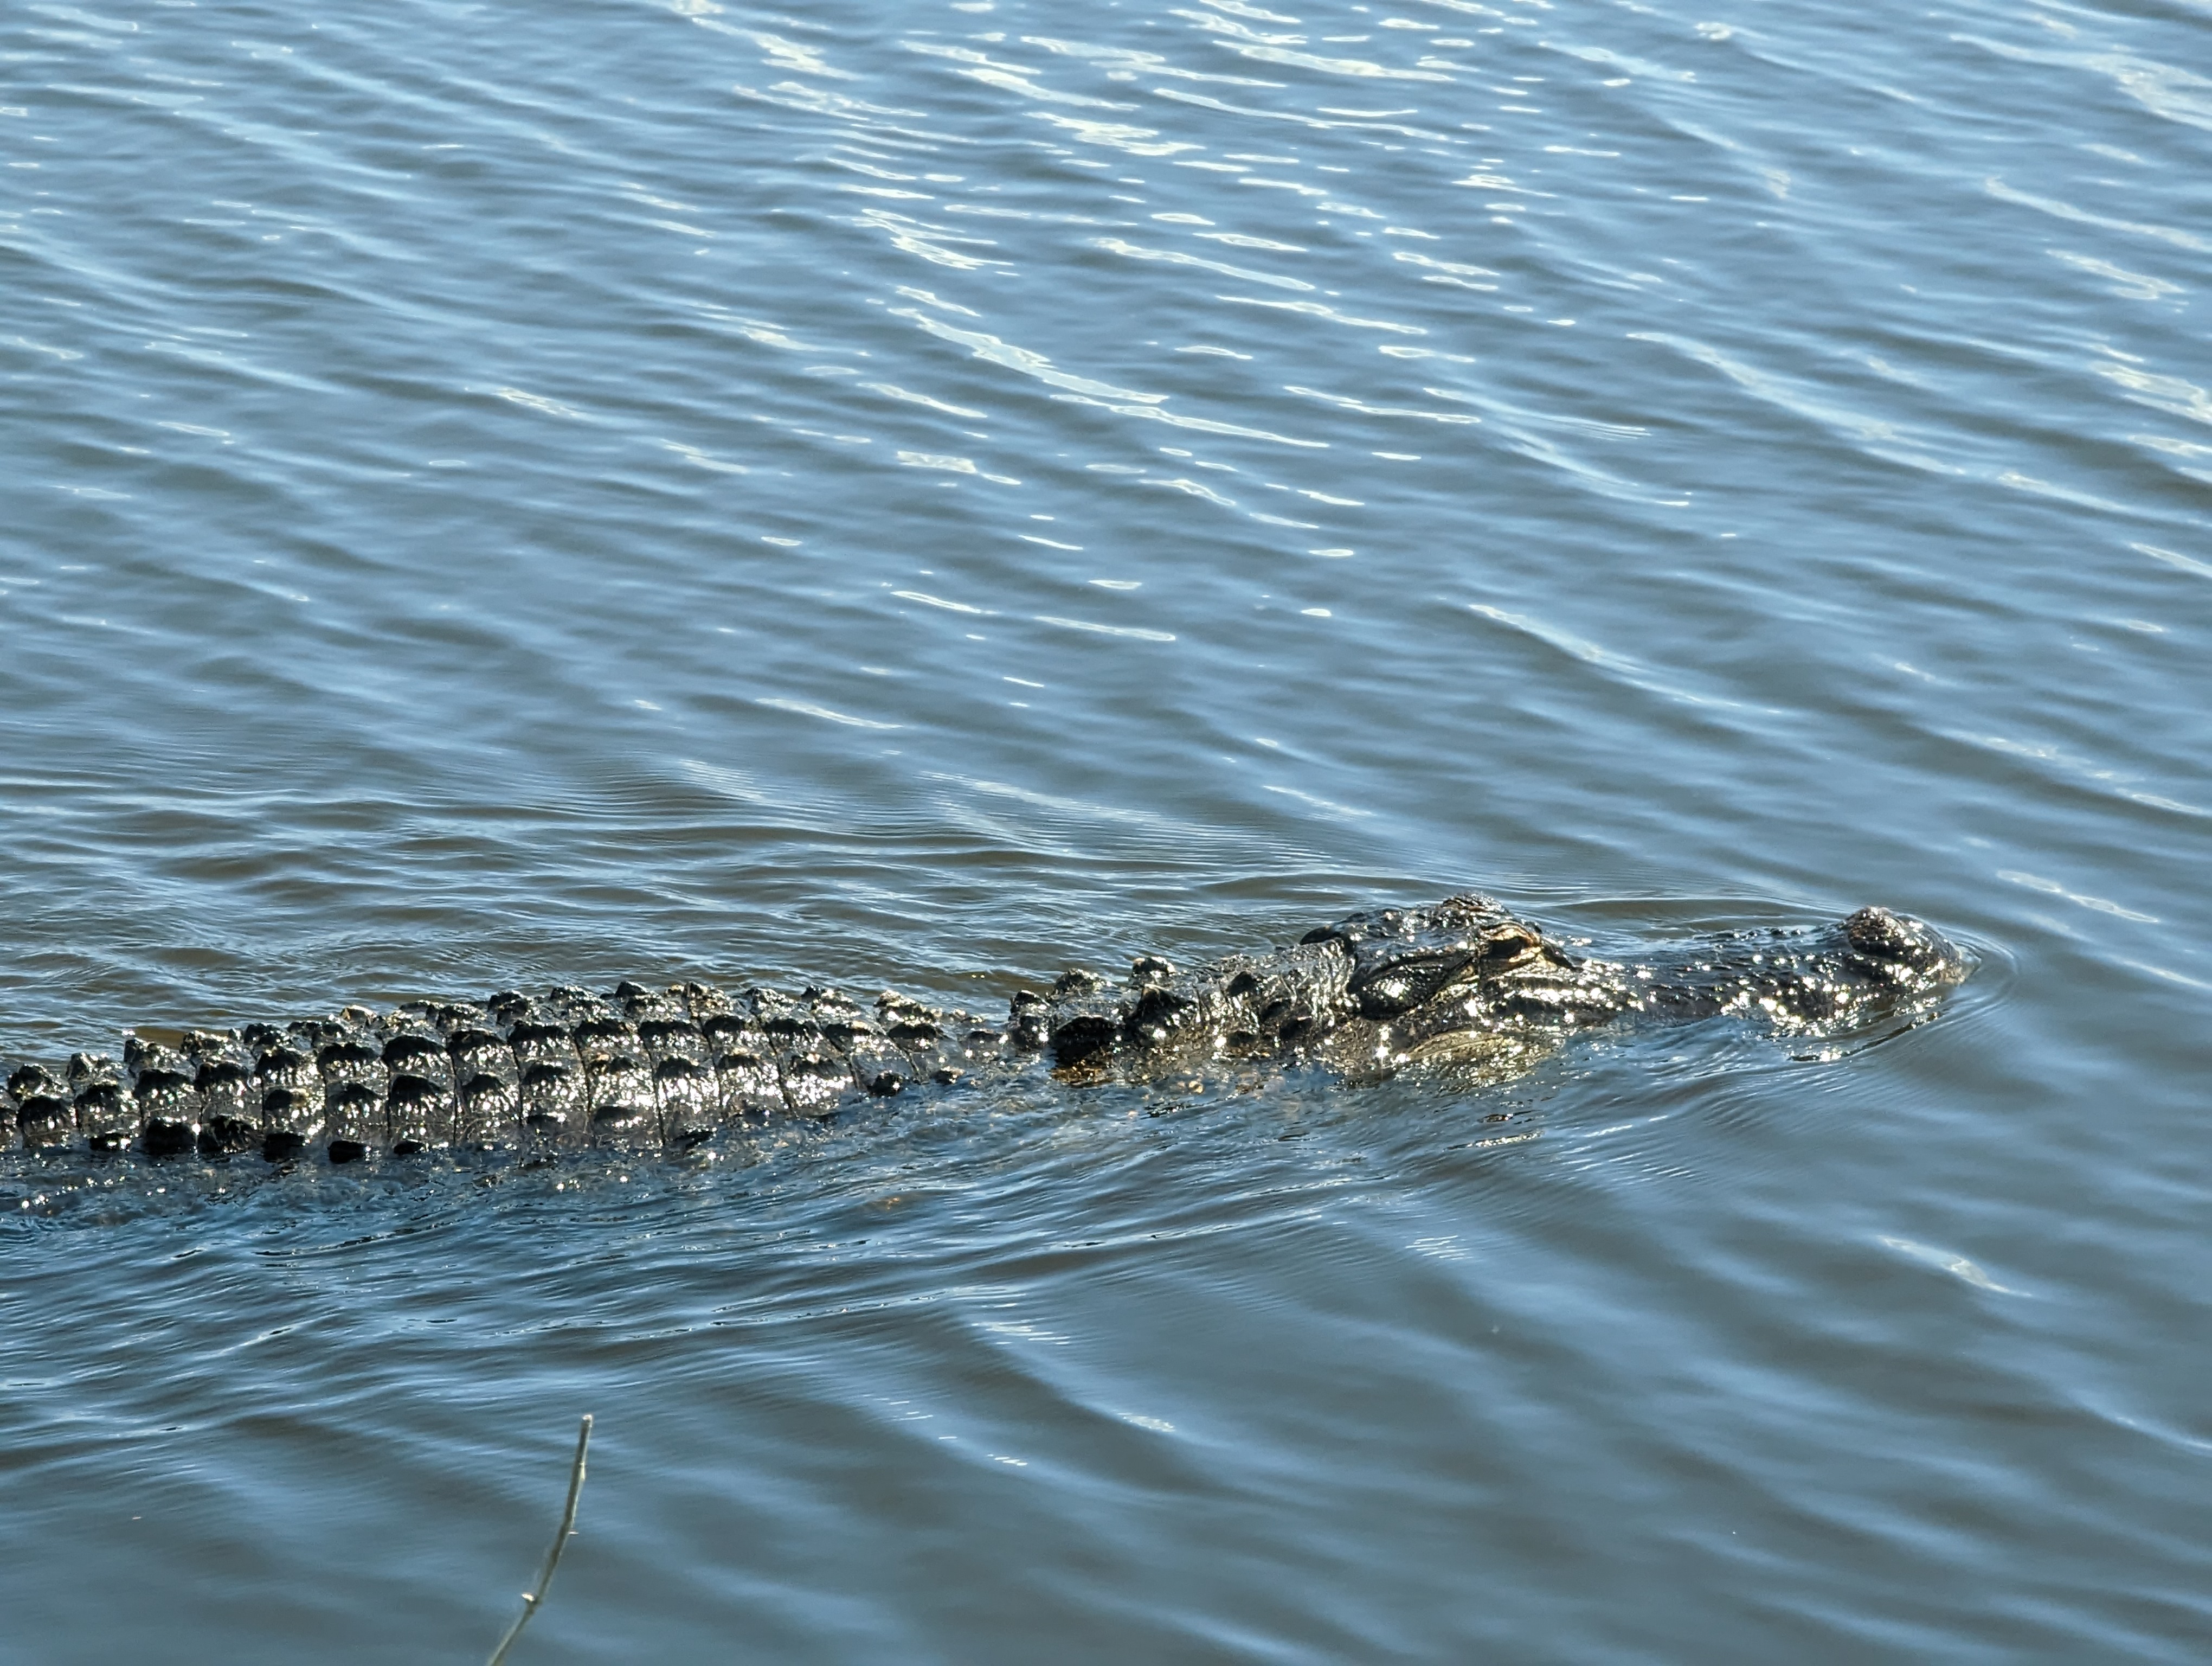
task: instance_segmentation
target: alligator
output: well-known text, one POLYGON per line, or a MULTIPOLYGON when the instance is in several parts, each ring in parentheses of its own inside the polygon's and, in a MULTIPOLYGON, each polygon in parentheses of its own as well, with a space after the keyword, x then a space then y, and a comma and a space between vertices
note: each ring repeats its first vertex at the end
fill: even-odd
POLYGON ((866 1006, 833 988, 728 990, 702 982, 499 993, 480 1002, 425 1000, 241 1029, 129 1031, 119 1056, 78 1052, 62 1068, 0 1059, 0 1148, 83 1151, 345 1164, 405 1158, 438 1149, 505 1151, 535 1158, 592 1145, 684 1150, 774 1117, 830 1118, 848 1104, 1034 1068, 1077 1085, 1116 1081, 1198 1085, 1239 1072, 1311 1068, 1360 1085, 1419 1067, 1516 1067, 1571 1035, 1612 1025, 1683 1022, 1733 1012, 1784 1033, 1839 1034, 1893 1018, 1916 1022, 1968 972, 1966 958, 1929 925, 1876 907, 1820 928, 1709 934, 1642 965, 1590 958, 1487 897, 1470 893, 1425 907, 1355 913, 1270 953, 1232 955, 1190 970, 1146 955, 1118 982, 1071 970, 1045 990, 1022 989, 996 1022, 885 991, 866 1006))

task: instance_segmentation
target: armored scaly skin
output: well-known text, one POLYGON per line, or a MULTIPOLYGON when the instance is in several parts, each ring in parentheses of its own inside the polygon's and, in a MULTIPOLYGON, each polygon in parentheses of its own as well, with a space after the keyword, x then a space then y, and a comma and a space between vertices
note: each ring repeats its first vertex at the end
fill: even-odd
POLYGON ((126 1035, 122 1058, 76 1054, 63 1069, 0 1060, 0 1145, 293 1159, 319 1152, 337 1164, 444 1147, 544 1153, 592 1145, 687 1148, 728 1127, 780 1116, 826 1117, 851 1099, 1020 1068, 1040 1058, 1066 1081, 1182 1080, 1262 1063, 1319 1067, 1355 1082, 1381 1079, 1407 1066, 1524 1058, 1580 1030, 1629 1020, 1676 1022, 1735 1012, 1790 1031, 1833 1031, 1927 1006, 1967 973, 1960 953, 1929 926, 1875 908, 1817 931, 1744 933, 1701 939, 1652 964, 1632 966, 1581 957, 1487 898, 1465 895, 1427 908, 1353 915, 1270 954, 1229 957, 1189 972, 1142 957, 1121 984, 1071 970, 1047 993, 1019 992, 1003 1022, 938 1009, 887 991, 866 1007, 833 989, 726 991, 704 983, 496 994, 482 1003, 410 1002, 384 1013, 352 1006, 332 1017, 184 1035, 173 1045, 126 1035))

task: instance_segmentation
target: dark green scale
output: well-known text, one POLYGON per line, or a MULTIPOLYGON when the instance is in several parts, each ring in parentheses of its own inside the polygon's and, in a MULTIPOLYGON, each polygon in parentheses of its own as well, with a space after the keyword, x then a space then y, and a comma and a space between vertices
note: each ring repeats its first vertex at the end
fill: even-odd
POLYGON ((452 1121, 447 1131, 447 1144, 456 1149, 493 1150, 516 1145, 521 1137, 519 1073, 507 1033, 490 1002, 483 1006, 455 1004, 440 1008, 437 1017, 446 1043, 455 1092, 452 1121))
POLYGON ((843 1061, 850 1085, 873 1097, 890 1097, 902 1091, 912 1076, 913 1066, 891 1042, 872 1016, 837 989, 817 987, 805 990, 804 1001, 826 1049, 843 1061))
POLYGON ((786 1108, 770 1042, 751 1010, 714 985, 694 983, 684 986, 686 1008, 698 1028, 714 1075, 721 1116, 726 1119, 760 1120, 786 1108))
POLYGON ((530 1000, 511 1011, 507 1031, 509 1048, 516 1067, 520 1114, 519 1134, 525 1149, 532 1153, 548 1153, 588 1142, 588 1121, 584 1067, 571 1037, 568 1020, 557 1002, 548 999, 530 1000))
POLYGON ((625 982, 616 992, 635 1029, 649 1065, 662 1143, 678 1149, 696 1146, 711 1137, 720 1118, 720 1093, 706 1037, 690 1013, 684 985, 658 990, 625 982))
POLYGON ((129 1149, 138 1135, 137 1105, 131 1100, 120 1064, 110 1055, 77 1053, 69 1060, 65 1079, 77 1134, 92 1151, 117 1152, 129 1149))
POLYGON ((194 1086, 202 1104, 202 1117, 195 1145, 202 1154, 214 1156, 252 1149, 258 1144, 259 1104, 253 1081, 253 1059, 237 1032, 230 1031, 191 1031, 183 1037, 182 1052, 192 1061, 194 1086))
POLYGON ((385 1149, 395 1156, 404 1157, 443 1145, 452 1128, 454 1090, 450 1057, 428 1003, 409 1003, 384 1016, 376 1027, 382 1038, 380 1060, 386 1072, 385 1149))
POLYGON ((20 1066, 11 1072, 7 1081, 19 1134, 26 1149, 37 1149, 73 1144, 76 1122, 65 1082, 43 1065, 31 1063, 20 1066))
POLYGON ((852 1080, 847 1064, 818 1028, 809 1008, 777 990, 753 988, 744 997, 767 1042, 786 1107, 793 1114, 817 1118, 832 1114, 852 1080))
POLYGON ((975 1064, 963 1036, 975 1026, 961 1018, 888 989, 878 994, 875 1003, 876 1019, 885 1037, 906 1060, 914 1079, 948 1085, 960 1079, 975 1064))
POLYGON ((571 1037, 583 1067, 588 1129, 583 1144, 642 1147, 659 1144, 659 1122, 650 1069, 635 1028, 615 1001, 586 990, 556 990, 571 1023, 571 1037))
POLYGON ((198 1066, 180 1048, 144 1040, 134 1033, 125 1037, 124 1063, 131 1078, 131 1091, 138 1119, 140 1141, 149 1155, 172 1156, 187 1153, 198 1146, 204 1102, 194 1084, 198 1066))
POLYGON ((349 1007, 320 1036, 316 1062, 324 1083, 326 1150, 332 1163, 359 1161, 381 1153, 388 1144, 388 1125, 385 1104, 391 1079, 383 1060, 384 1038, 376 1030, 376 1015, 370 1008, 349 1007))

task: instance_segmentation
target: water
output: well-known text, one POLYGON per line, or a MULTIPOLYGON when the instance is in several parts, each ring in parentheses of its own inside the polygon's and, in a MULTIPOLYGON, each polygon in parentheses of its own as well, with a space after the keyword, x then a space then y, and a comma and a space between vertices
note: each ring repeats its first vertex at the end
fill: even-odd
POLYGON ((2212 357, 2203 322, 2212 112, 2197 0, 1842 9, 1804 4, 954 5, 677 4, 18 6, 6 17, 0 206, 2 1048, 52 1056, 140 1022, 226 1022, 524 982, 708 975, 887 982, 984 1006, 1071 962, 1257 947, 1353 907, 1480 885, 1563 929, 1649 942, 1710 924, 1812 921, 1876 900, 1934 919, 1983 958, 1942 1021, 1823 1063, 1720 1030, 1587 1044, 1492 1093, 1303 1084, 1227 1105, 1043 1091, 867 1116, 714 1168, 605 1164, 501 1181, 132 1173, 52 1195, 18 1166, 0 1264, 0 1658, 466 1658, 489 1650, 553 1529, 578 1414, 599 1420, 580 1532, 517 1660, 2201 1660, 2211 1633, 2204 1147, 2212 357))

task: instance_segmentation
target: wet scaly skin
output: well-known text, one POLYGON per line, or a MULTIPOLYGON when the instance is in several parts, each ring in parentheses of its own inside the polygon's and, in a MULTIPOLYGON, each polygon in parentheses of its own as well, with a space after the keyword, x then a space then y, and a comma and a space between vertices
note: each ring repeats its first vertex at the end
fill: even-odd
POLYGON ((1583 957, 1486 897, 1465 895, 1425 908, 1354 914, 1271 953, 1232 956, 1185 972, 1144 956, 1118 985, 1076 970, 1046 991, 1018 993, 1003 1021, 939 1009, 888 991, 865 1006, 833 989, 728 991, 704 983, 497 994, 483 1002, 412 1002, 385 1012, 350 1006, 334 1017, 182 1035, 173 1044, 127 1035, 122 1057, 76 1054, 64 1067, 0 1060, 0 1136, 25 1148, 354 1163, 444 1148, 511 1152, 526 1158, 590 1146, 685 1149, 777 1116, 824 1117, 848 1104, 1042 1067, 1073 1086, 1110 1080, 1187 1084, 1255 1069, 1316 1068, 1360 1084, 1430 1065, 1509 1076, 1572 1035, 1609 1025, 1687 1022, 1732 1014, 1789 1034, 1832 1034, 1927 1014, 1970 970, 1963 956, 1929 925, 1873 907, 1815 930, 1710 935, 1638 965, 1583 957))

